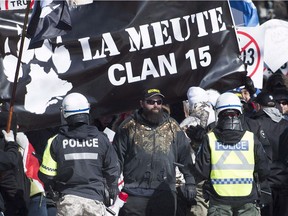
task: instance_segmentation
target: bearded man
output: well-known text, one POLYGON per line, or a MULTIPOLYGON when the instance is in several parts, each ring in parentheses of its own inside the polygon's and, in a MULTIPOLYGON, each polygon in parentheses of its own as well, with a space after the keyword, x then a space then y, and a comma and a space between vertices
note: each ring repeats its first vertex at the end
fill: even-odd
POLYGON ((129 194, 128 200, 120 210, 119 216, 175 216, 176 212, 176 178, 175 169, 177 165, 179 169, 183 174, 186 182, 183 186, 182 191, 184 196, 190 201, 194 199, 196 195, 195 182, 192 172, 193 166, 190 150, 189 140, 175 119, 171 118, 167 112, 164 112, 162 107, 164 96, 159 89, 154 88, 146 90, 140 101, 141 108, 137 110, 120 125, 114 138, 113 144, 119 159, 121 169, 124 179, 124 186, 122 190, 129 194))

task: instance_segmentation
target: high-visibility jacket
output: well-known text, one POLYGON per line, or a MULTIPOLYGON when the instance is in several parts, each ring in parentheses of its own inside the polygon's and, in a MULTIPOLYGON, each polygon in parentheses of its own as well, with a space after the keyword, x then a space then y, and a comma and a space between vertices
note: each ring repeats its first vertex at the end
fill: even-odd
POLYGON ((251 193, 253 184, 253 174, 255 162, 254 155, 254 137, 253 133, 246 131, 240 142, 233 144, 225 144, 218 140, 213 132, 208 134, 211 153, 211 171, 210 176, 213 187, 217 194, 221 196, 247 196, 251 193))
POLYGON ((47 144, 46 149, 48 149, 48 151, 45 151, 45 153, 43 155, 42 163, 39 170, 41 172, 48 176, 53 177, 55 177, 57 174, 57 162, 52 158, 50 150, 52 142, 56 136, 54 136, 49 139, 47 144))

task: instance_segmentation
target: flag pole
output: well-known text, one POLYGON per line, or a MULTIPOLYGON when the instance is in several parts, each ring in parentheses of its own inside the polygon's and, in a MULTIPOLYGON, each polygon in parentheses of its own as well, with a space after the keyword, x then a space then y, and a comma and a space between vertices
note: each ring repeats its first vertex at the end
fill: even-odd
POLYGON ((26 26, 28 22, 28 18, 30 10, 31 0, 27 0, 27 4, 24 21, 22 32, 20 45, 19 54, 17 62, 16 69, 13 86, 11 99, 10 100, 9 114, 8 117, 6 131, 9 132, 11 127, 12 118, 14 109, 15 96, 16 94, 17 84, 19 73, 20 65, 23 51, 24 41, 26 33, 26 26))

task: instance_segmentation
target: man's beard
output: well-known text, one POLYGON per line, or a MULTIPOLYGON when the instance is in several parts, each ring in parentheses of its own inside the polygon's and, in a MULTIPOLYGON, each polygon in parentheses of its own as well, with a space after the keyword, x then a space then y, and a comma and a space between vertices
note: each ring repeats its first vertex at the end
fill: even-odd
POLYGON ((162 121, 163 117, 163 110, 158 108, 159 112, 154 112, 153 110, 143 109, 143 115, 145 119, 149 122, 154 125, 157 125, 162 121))

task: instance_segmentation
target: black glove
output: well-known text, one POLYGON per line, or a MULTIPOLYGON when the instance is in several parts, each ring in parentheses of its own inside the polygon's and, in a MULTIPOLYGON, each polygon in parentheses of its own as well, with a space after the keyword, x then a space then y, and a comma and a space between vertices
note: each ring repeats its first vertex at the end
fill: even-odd
POLYGON ((182 185, 181 188, 180 187, 182 193, 185 198, 186 198, 187 202, 191 203, 195 201, 194 200, 196 196, 197 192, 196 193, 196 188, 195 184, 184 184, 186 185, 182 185))
POLYGON ((205 181, 202 186, 202 190, 204 191, 202 191, 204 200, 206 203, 209 201, 211 192, 212 185, 211 184, 209 181, 205 181))
POLYGON ((254 86, 253 80, 248 76, 246 76, 245 79, 244 84, 245 82, 245 87, 248 91, 251 97, 253 97, 254 93, 255 95, 256 90, 254 86))
POLYGON ((190 141, 201 142, 202 142, 203 138, 206 133, 205 129, 202 126, 198 125, 196 126, 189 126, 186 131, 187 136, 192 140, 190 141))
POLYGON ((49 196, 52 200, 52 201, 57 202, 60 200, 60 196, 59 192, 54 190, 52 185, 49 185, 49 186, 48 190, 49 196))
POLYGON ((113 201, 112 203, 113 205, 116 200, 117 196, 119 193, 119 189, 117 185, 113 185, 111 186, 110 186, 108 190, 109 194, 109 199, 112 199, 113 201))

